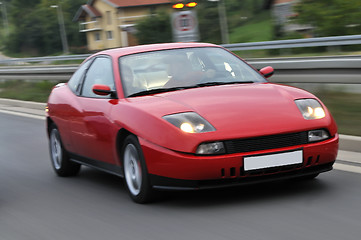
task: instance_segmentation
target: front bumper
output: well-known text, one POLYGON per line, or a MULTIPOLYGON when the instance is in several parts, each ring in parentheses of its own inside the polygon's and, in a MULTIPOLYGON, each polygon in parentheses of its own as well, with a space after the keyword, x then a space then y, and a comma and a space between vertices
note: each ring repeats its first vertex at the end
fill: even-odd
POLYGON ((212 156, 198 156, 190 154, 181 153, 166 149, 151 143, 143 139, 139 139, 142 147, 148 171, 153 187, 160 189, 185 189, 183 190, 231 186, 296 177, 315 174, 331 170, 337 155, 339 139, 337 135, 332 138, 321 142, 268 150, 212 156), (269 168, 253 171, 244 171, 244 167, 243 160, 245 156, 269 154, 274 153, 292 151, 296 149, 303 149, 303 162, 300 164, 269 168))
POLYGON ((279 181, 294 178, 302 177, 320 173, 329 171, 333 169, 332 164, 333 166, 334 161, 330 163, 306 168, 301 168, 296 170, 283 172, 279 172, 276 174, 262 175, 250 177, 233 178, 227 179, 205 180, 185 180, 170 178, 162 177, 154 175, 150 175, 150 178, 153 188, 161 190, 179 190, 183 191, 194 190, 200 190, 217 188, 232 187, 260 183, 274 181, 279 181))

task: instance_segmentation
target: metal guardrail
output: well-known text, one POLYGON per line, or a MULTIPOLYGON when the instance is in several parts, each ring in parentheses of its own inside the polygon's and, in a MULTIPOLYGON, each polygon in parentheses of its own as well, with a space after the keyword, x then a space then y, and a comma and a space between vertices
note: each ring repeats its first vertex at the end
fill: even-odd
MULTIPOLYGON (((316 38, 298 39, 257 42, 243 43, 229 44, 221 45, 231 51, 252 50, 274 49, 297 48, 325 46, 333 46, 354 45, 361 44, 361 35, 350 35, 346 36, 326 37, 316 38)), ((54 61, 82 60, 91 55, 89 54, 80 54, 78 55, 73 55, 51 56, 42 57, 24 58, 13 58, 0 60, 0 65, 9 65, 25 63, 38 62, 44 62, 49 64, 54 61)))
POLYGON ((276 69, 289 69, 290 67, 293 69, 328 69, 341 68, 346 69, 361 68, 361 55, 341 55, 339 56, 326 56, 304 57, 292 57, 286 58, 282 57, 278 58, 258 58, 248 59, 247 62, 258 68, 271 65, 276 69))
POLYGON ((251 50, 275 49, 293 48, 308 47, 331 46, 354 45, 361 44, 361 35, 351 35, 347 36, 325 37, 315 38, 299 39, 285 40, 269 41, 261 42, 243 43, 229 44, 221 45, 224 47, 232 51, 251 50))
POLYGON ((11 65, 28 63, 41 62, 48 63, 48 64, 54 61, 64 61, 79 60, 83 60, 92 54, 79 54, 77 55, 71 55, 51 56, 38 57, 22 58, 12 58, 0 60, 0 64, 5 65, 11 65))
MULTIPOLYGON (((276 58, 248 59, 248 62, 258 69, 268 65, 273 66, 275 70, 275 74, 271 81, 283 83, 352 83, 361 84, 361 56, 333 56, 331 57, 284 58, 276 58)), ((18 64, 34 62, 50 63, 54 61, 81 60, 87 58, 91 54, 81 54, 79 55, 53 56, 47 57, 27 58, 23 58, 0 60, 0 65, 8 65, 5 67, 0 67, 0 80, 12 80, 16 79, 33 80, 43 80, 64 81, 68 80, 73 73, 77 69, 77 65, 57 65, 45 66, 43 65, 29 66, 24 65, 20 66, 14 66, 14 64, 18 64)), ((332 46, 336 46, 357 44, 361 44, 361 35, 344 36, 287 40, 248 43, 228 44, 223 46, 231 51, 244 50, 294 48, 299 47, 332 46)))
POLYGON ((361 56, 334 56, 330 57, 320 57, 298 58, 284 58, 262 59, 251 59, 247 61, 256 68, 259 69, 266 66, 272 66, 275 70, 274 76, 270 79, 272 82, 285 83, 318 83, 325 84, 323 83, 334 84, 361 84, 361 56))
POLYGON ((37 66, 16 66, 0 67, 0 80, 20 80, 39 81, 43 80, 58 81, 65 81, 69 80, 72 75, 78 67, 78 65, 39 65, 37 66))
MULTIPOLYGON (((332 57, 321 57, 299 58, 279 58, 257 59, 248 59, 247 61, 256 68, 259 69, 266 66, 272 66, 275 70, 275 74, 270 80, 274 82, 285 83, 329 83, 352 84, 361 84, 361 56, 336 56, 332 57)), ((16 66, 0 67, 0 80, 30 80, 37 81, 41 80, 62 81, 67 81, 78 67, 78 65, 52 65, 48 66, 40 65, 35 66, 16 66)))

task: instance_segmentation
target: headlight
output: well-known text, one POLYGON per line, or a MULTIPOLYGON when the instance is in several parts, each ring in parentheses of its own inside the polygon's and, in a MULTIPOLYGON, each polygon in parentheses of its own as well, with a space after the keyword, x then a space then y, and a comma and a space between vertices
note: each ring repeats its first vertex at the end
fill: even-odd
POLYGON ((320 119, 325 117, 325 112, 320 103, 315 99, 297 99, 299 100, 295 100, 295 102, 304 118, 308 120, 313 119, 320 119))
POLYGON ((207 155, 220 154, 224 154, 225 152, 224 144, 221 142, 213 142, 211 143, 203 143, 199 145, 196 151, 196 154, 207 155))
POLYGON ((163 116, 163 120, 164 119, 178 128, 187 133, 198 133, 211 132, 216 130, 212 125, 199 115, 197 113, 193 112, 187 112, 183 113, 180 113, 163 116))
POLYGON ((329 138, 330 137, 328 132, 325 130, 319 129, 321 130, 312 130, 308 132, 308 141, 311 142, 315 142, 324 140, 329 138))

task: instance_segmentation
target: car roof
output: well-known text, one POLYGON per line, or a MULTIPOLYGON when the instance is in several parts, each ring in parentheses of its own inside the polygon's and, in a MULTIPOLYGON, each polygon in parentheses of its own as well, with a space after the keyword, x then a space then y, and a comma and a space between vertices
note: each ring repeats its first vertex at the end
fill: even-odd
POLYGON ((97 55, 109 55, 113 57, 118 57, 126 55, 144 52, 157 51, 162 50, 173 49, 184 48, 205 47, 221 47, 216 45, 207 43, 163 43, 161 44, 155 44, 143 45, 128 47, 111 49, 102 51, 95 54, 89 57, 90 58, 97 55))

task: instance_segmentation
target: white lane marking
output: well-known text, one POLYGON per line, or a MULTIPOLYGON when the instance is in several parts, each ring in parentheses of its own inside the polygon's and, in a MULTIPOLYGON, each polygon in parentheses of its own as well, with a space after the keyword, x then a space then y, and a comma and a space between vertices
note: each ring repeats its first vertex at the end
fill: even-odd
POLYGON ((361 164, 361 152, 357 152, 347 151, 339 150, 338 153, 337 159, 340 160, 344 161, 349 162, 360 164, 361 164))
POLYGON ((15 112, 11 111, 3 110, 0 109, 0 113, 2 113, 18 116, 30 118, 41 120, 45 120, 46 118, 47 117, 36 115, 25 113, 15 112))
POLYGON ((344 171, 355 173, 361 174, 361 167, 349 165, 338 163, 336 163, 333 165, 334 169, 344 171))

